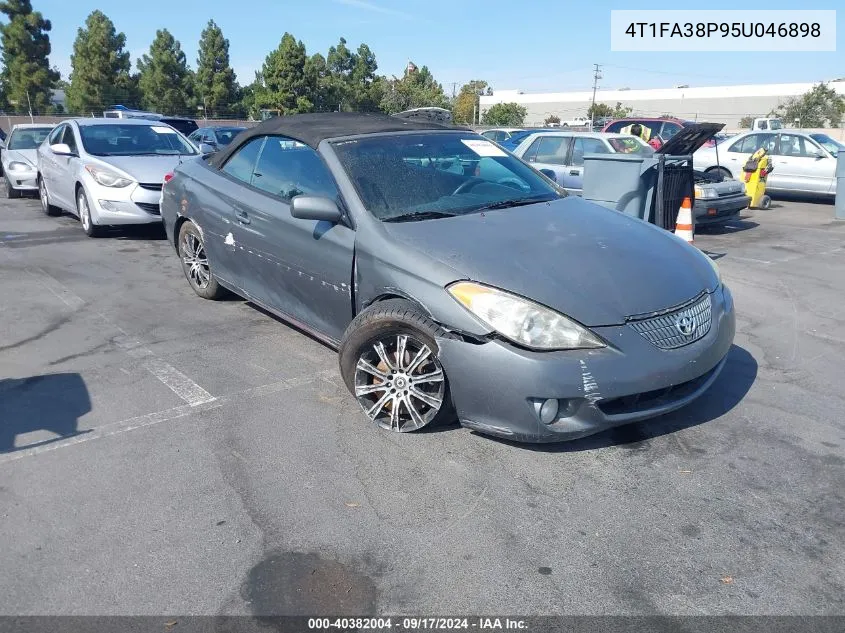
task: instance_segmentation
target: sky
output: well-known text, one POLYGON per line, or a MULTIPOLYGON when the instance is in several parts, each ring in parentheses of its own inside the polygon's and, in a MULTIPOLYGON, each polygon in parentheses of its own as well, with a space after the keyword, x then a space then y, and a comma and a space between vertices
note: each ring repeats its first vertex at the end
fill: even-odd
MULTIPOLYGON (((638 53, 610 51, 610 10, 637 8, 628 0, 596 0, 592 2, 483 0, 245 0, 148 0, 108 4, 103 10, 126 36, 133 63, 148 49, 158 28, 167 28, 180 41, 190 66, 196 67, 197 42, 208 19, 214 19, 230 41, 231 62, 242 84, 250 83, 269 52, 277 47, 285 30, 304 42, 309 53, 325 52, 343 36, 352 48, 365 41, 376 55, 380 73, 400 76, 409 59, 419 66, 427 65, 449 95, 470 79, 484 79, 495 89, 518 89, 527 92, 586 90, 593 86, 593 64, 602 64, 600 88, 658 88, 687 84, 692 86, 821 81, 845 76, 845 5, 837 7, 841 0, 811 0, 804 9, 840 9, 837 16, 837 52, 773 53, 638 53)), ((88 13, 104 5, 97 0, 32 0, 33 7, 53 22, 51 62, 67 79, 74 38, 88 13)), ((796 9, 795 1, 771 0, 761 5, 760 16, 764 19, 767 9, 796 9)), ((706 9, 754 8, 720 0, 709 0, 706 9)), ((680 8, 679 3, 649 1, 640 5, 647 9, 680 8)))

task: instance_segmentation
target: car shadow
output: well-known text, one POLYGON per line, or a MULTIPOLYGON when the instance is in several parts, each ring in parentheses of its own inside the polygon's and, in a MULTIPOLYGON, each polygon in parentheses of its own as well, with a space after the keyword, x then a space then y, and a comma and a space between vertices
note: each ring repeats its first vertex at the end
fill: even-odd
POLYGON ((166 239, 166 234, 162 223, 152 223, 150 224, 132 225, 109 227, 104 235, 121 240, 133 241, 136 240, 162 240, 166 239))
POLYGON ((835 196, 832 194, 819 194, 815 195, 783 192, 774 193, 768 192, 773 201, 770 209, 775 209, 784 207, 778 202, 796 202, 814 204, 826 207, 832 206, 835 202, 835 196))
POLYGON ((0 379, 0 454, 30 449, 90 432, 78 430, 78 419, 91 410, 90 396, 84 381, 79 373, 58 373, 11 379, 0 379), (56 436, 16 446, 16 437, 39 431, 48 431, 56 436))
POLYGON ((589 451, 616 446, 632 449, 636 449, 648 440, 703 424, 718 418, 727 413, 742 401, 756 380, 758 365, 753 356, 741 346, 732 345, 725 365, 720 375, 706 393, 685 407, 674 412, 639 422, 618 427, 574 441, 548 444, 522 444, 503 439, 493 438, 497 441, 536 452, 563 453, 589 451))
POLYGON ((741 219, 739 220, 729 221, 723 224, 699 225, 695 226, 695 232, 708 235, 722 235, 741 232, 759 227, 759 223, 749 220, 741 219))

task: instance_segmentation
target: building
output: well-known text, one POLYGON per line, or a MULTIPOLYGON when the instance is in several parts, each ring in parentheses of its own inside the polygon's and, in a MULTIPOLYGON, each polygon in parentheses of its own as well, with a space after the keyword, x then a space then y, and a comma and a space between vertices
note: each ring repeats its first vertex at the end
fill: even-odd
MULTIPOLYGON (((799 97, 814 87, 814 83, 791 83, 783 84, 694 87, 684 86, 673 88, 638 90, 597 90, 596 101, 613 107, 618 102, 633 109, 633 115, 646 116, 670 115, 684 119, 725 123, 727 129, 738 129, 742 118, 748 116, 756 117, 765 116, 793 97, 799 97)), ((525 124, 541 126, 548 116, 554 114, 564 120, 586 115, 592 99, 592 91, 549 93, 526 93, 516 90, 495 90, 492 95, 479 97, 481 113, 496 103, 517 103, 528 109, 525 124)), ((828 85, 845 97, 845 79, 832 81, 828 85)))

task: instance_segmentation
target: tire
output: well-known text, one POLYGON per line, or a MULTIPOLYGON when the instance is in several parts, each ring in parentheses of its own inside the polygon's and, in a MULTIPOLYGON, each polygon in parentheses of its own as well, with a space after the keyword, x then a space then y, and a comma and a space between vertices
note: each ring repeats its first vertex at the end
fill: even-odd
POLYGON ((6 181, 7 197, 10 199, 17 199, 21 198, 22 192, 12 187, 8 181, 6 181))
POLYGON ((446 374, 438 358, 439 352, 435 337, 456 338, 427 317, 415 304, 401 299, 391 299, 371 306, 359 314, 348 327, 342 339, 339 352, 339 363, 342 376, 347 387, 369 418, 380 427, 397 432, 410 432, 452 421, 455 417, 446 374))
POLYGON ((722 180, 729 179, 734 179, 730 172, 726 169, 721 167, 717 167, 709 170, 705 173, 722 176, 722 180))
POLYGON ((39 190, 39 194, 42 210, 47 216, 57 216, 61 214, 61 210, 49 203, 49 194, 47 190, 46 185, 39 174, 38 180, 39 190))
POLYGON ((763 195, 760 202, 760 208, 764 210, 767 210, 771 208, 771 205, 772 201, 769 195, 763 195))
POLYGON ((82 228, 88 236, 93 238, 101 236, 104 228, 95 224, 91 215, 90 206, 87 195, 81 185, 77 190, 76 198, 77 204, 77 210, 82 228))
POLYGON ((211 271, 204 245, 202 234, 194 223, 186 220, 181 226, 177 243, 177 248, 185 276, 195 293, 204 299, 213 300, 219 299, 225 294, 225 290, 221 287, 211 271))

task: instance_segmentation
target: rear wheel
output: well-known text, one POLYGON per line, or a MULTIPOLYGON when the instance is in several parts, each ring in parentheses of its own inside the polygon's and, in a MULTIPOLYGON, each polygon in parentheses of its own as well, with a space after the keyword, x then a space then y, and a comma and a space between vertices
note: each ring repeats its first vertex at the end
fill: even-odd
POLYGON ((39 175, 38 180, 39 194, 42 210, 46 215, 53 216, 59 215, 61 212, 58 208, 50 204, 48 191, 45 183, 42 177, 39 175))
POLYGON ((178 251, 182 264, 183 271, 190 285, 199 296, 206 299, 213 300, 220 298, 226 292, 218 283, 211 270, 206 253, 202 236, 197 226, 189 221, 182 223, 179 233, 178 244, 178 251))
POLYGON ((97 237, 102 234, 103 228, 95 224, 92 217, 90 205, 84 189, 80 186, 77 191, 77 209, 82 227, 88 237, 97 237))
POLYGON ((450 337, 449 333, 432 321, 414 305, 404 300, 389 300, 372 306, 358 315, 347 329, 340 346, 340 369, 346 385, 370 419, 383 428, 397 432, 411 432, 454 419, 455 415, 450 396, 447 378, 440 360, 436 337, 450 337))

